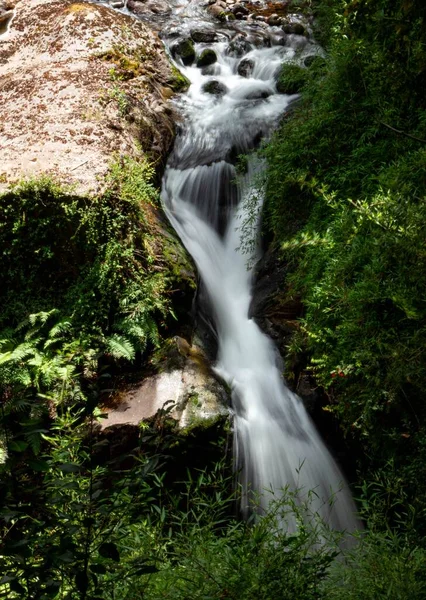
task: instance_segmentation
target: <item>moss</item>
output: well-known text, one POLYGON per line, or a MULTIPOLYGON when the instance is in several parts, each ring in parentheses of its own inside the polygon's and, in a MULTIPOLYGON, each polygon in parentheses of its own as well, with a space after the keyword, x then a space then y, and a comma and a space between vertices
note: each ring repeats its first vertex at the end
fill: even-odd
POLYGON ((130 49, 120 45, 114 45, 110 50, 96 54, 96 58, 99 58, 114 65, 114 70, 111 70, 111 74, 114 79, 127 80, 133 79, 142 75, 145 73, 144 63, 149 57, 144 47, 140 46, 134 49, 130 49))
POLYGON ((217 61, 217 57, 215 52, 211 49, 206 49, 202 51, 202 52, 199 56, 196 63, 196 66, 201 68, 202 67, 208 66, 215 63, 217 61))
POLYGON ((172 74, 170 78, 167 83, 173 91, 177 93, 184 92, 189 88, 190 84, 189 79, 182 74, 175 66, 171 64, 170 66, 172 74))
POLYGON ((189 65, 193 63, 196 57, 195 52, 194 45, 192 40, 186 39, 181 41, 171 47, 172 55, 180 57, 184 65, 189 65))

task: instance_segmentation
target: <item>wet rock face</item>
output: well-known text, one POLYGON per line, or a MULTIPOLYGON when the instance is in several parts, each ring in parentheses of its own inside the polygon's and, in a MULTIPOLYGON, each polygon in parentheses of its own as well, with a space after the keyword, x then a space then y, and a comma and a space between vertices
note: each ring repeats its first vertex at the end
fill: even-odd
POLYGON ((136 157, 141 155, 140 146, 161 160, 166 154, 173 140, 173 119, 165 100, 173 82, 173 74, 159 39, 145 24, 100 4, 62 0, 33 0, 18 2, 9 31, 0 38, 0 92, 3 113, 9 116, 0 123, 0 178, 3 189, 24 176, 49 173, 65 183, 76 184, 76 193, 86 193, 100 189, 115 152, 136 157))
POLYGON ((250 51, 252 47, 249 41, 242 35, 237 35, 230 43, 226 51, 227 55, 235 58, 239 58, 243 56, 250 51))
POLYGON ((197 30, 191 30, 191 37, 194 42, 199 43, 212 43, 218 41, 218 36, 214 30, 197 30))

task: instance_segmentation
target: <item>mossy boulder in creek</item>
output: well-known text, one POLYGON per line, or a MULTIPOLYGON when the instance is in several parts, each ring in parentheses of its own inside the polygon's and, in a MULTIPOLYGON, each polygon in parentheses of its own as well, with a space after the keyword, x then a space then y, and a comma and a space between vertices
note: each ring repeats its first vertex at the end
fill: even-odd
POLYGON ((185 39, 178 42, 171 47, 172 56, 180 58, 184 65, 191 65, 195 61, 196 55, 193 42, 189 39, 185 39))
POLYGON ((214 64, 217 60, 217 56, 213 49, 204 49, 197 59, 196 66, 201 68, 202 67, 208 66, 214 64))
POLYGON ((227 93, 227 87, 222 83, 216 80, 212 80, 203 85, 202 90, 203 92, 218 96, 221 96, 227 93))

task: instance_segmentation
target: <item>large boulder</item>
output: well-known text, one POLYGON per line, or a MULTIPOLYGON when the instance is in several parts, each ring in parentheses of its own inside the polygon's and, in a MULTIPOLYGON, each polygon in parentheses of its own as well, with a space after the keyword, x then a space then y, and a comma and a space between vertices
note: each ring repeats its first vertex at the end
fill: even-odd
POLYGON ((22 0, 17 3, 9 32, 0 37, 0 93, 3 118, 0 124, 0 190, 25 176, 48 173, 63 182, 73 184, 77 194, 101 189, 112 158, 118 153, 138 157, 145 151, 153 158, 163 159, 173 140, 173 119, 165 99, 170 94, 175 78, 160 40, 145 24, 102 5, 84 1, 56 0, 22 0))
POLYGON ((210 424, 218 419, 228 415, 230 400, 228 387, 215 374, 211 368, 203 350, 198 345, 192 345, 183 338, 176 337, 167 342, 157 365, 158 373, 146 378, 121 395, 116 402, 106 408, 106 418, 102 420, 102 428, 120 425, 136 425, 165 410, 179 425, 180 429, 185 431, 210 424))

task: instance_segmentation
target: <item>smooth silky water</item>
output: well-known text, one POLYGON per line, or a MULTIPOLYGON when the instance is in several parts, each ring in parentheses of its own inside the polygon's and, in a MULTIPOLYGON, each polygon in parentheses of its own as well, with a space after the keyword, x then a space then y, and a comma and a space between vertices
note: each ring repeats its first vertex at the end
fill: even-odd
MULTIPOLYGON (((188 91, 175 102, 182 118, 178 135, 164 174, 161 197, 166 214, 197 266, 208 301, 208 309, 217 336, 218 352, 214 368, 227 382, 232 390, 235 460, 243 490, 242 511, 246 514, 253 499, 257 497, 258 511, 266 510, 272 499, 279 499, 283 490, 288 489, 296 494, 296 502, 303 504, 309 497, 310 513, 317 513, 332 529, 351 532, 360 527, 354 503, 341 471, 316 430, 299 397, 289 390, 283 379, 277 349, 249 315, 252 292, 253 266, 258 258, 256 246, 248 254, 239 249, 252 246, 244 236, 258 237, 241 225, 247 221, 248 206, 253 206, 253 194, 260 194, 253 187, 253 174, 259 170, 259 164, 251 158, 242 185, 236 185, 235 157, 248 151, 270 134, 295 97, 277 94, 274 76, 283 61, 303 60, 304 56, 320 53, 320 49, 302 36, 277 37, 283 32, 254 23, 239 22, 220 24, 208 17, 206 10, 199 2, 171 3, 173 18, 162 18, 163 39, 169 49, 176 42, 175 31, 188 35, 191 29, 215 29, 218 41, 208 44, 194 44, 198 55, 205 47, 215 49, 218 61, 204 71, 194 66, 185 67, 177 60, 176 65, 192 83, 188 91), (225 86, 225 94, 216 96, 203 91, 204 85, 213 80, 225 86), (251 59, 254 63, 250 78, 240 76, 237 70, 241 59, 251 59), (243 45, 229 46, 236 34, 244 39, 243 45)), ((290 516, 284 524, 291 530, 296 528, 296 520, 290 516)), ((255 217, 252 224, 256 231, 258 221, 255 217)))

